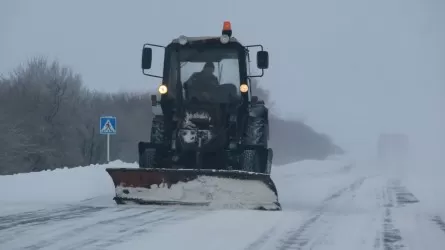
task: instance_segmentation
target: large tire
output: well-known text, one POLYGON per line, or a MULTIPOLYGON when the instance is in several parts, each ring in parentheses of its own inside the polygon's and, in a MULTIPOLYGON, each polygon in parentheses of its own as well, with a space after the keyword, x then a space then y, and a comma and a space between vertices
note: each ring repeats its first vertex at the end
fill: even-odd
MULTIPOLYGON (((158 163, 160 157, 159 153, 156 148, 146 148, 139 156, 139 168, 157 168, 159 164, 158 163)), ((158 115, 153 118, 152 123, 150 137, 150 142, 153 144, 159 145, 163 144, 164 140, 164 118, 162 115, 158 115)))
POLYGON ((157 167, 157 163, 155 158, 156 156, 156 149, 153 149, 149 148, 151 149, 147 149, 140 155, 139 156, 139 167, 142 168, 155 168, 157 167))
POLYGON ((240 166, 241 170, 245 171, 261 173, 261 159, 260 155, 257 150, 252 150, 248 149, 243 151, 240 157, 240 166))
POLYGON ((150 139, 150 142, 156 144, 162 144, 164 140, 164 120, 163 116, 155 116, 153 119, 152 123, 150 139))
POLYGON ((267 153, 267 163, 265 173, 267 174, 271 174, 272 163, 273 161, 273 150, 270 148, 268 148, 267 153))
POLYGON ((268 127, 267 120, 263 117, 249 117, 247 123, 246 132, 245 130, 244 138, 244 142, 242 142, 246 145, 259 146, 267 146, 268 140, 268 127))
POLYGON ((243 140, 243 144, 246 145, 266 147, 268 146, 269 133, 268 114, 268 110, 265 106, 261 104, 256 104, 258 105, 251 106, 249 110, 249 115, 247 118, 246 130, 244 131, 243 140))

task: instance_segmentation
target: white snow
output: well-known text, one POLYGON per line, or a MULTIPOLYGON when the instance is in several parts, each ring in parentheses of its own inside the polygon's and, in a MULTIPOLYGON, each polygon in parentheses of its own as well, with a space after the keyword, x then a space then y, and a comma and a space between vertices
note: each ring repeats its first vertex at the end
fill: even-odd
POLYGON ((272 177, 277 187, 280 201, 284 209, 309 209, 316 206, 331 193, 335 190, 344 187, 346 183, 352 182, 357 175, 353 168, 354 164, 353 161, 342 159, 324 161, 308 160, 300 162, 297 164, 291 164, 272 168, 272 177))
MULTIPOLYGON (((155 246, 159 249, 167 249, 171 250, 178 249, 201 249, 205 250, 250 249, 252 250, 261 249, 256 247, 257 241, 264 233, 280 224, 285 225, 292 223, 303 223, 305 214, 298 215, 291 217, 289 213, 272 213, 256 211, 228 211, 216 211, 211 213, 207 213, 202 216, 190 219, 185 223, 179 223, 173 227, 161 227, 150 234, 146 236, 136 238, 133 242, 128 242, 109 248, 109 250, 132 249, 143 249, 151 246, 155 246)), ((276 249, 274 248, 263 248, 266 249, 276 249)))
POLYGON ((263 182, 254 180, 239 180, 215 177, 211 176, 201 176, 194 180, 186 183, 180 182, 169 188, 165 185, 151 185, 150 189, 125 187, 118 186, 117 191, 118 196, 125 198, 141 199, 145 200, 149 198, 153 201, 166 201, 171 202, 178 201, 186 203, 209 203, 210 207, 215 208, 255 208, 261 206, 271 209, 275 209, 278 207, 273 203, 278 201, 274 192, 267 187, 263 182))
POLYGON ((114 196, 114 186, 111 179, 105 170, 107 168, 136 168, 138 164, 125 163, 121 161, 113 161, 108 164, 102 165, 92 165, 84 167, 67 168, 28 173, 0 176, 0 187, 2 191, 0 194, 0 200, 2 203, 31 204, 35 205, 53 203, 71 203, 94 197, 107 196, 114 196))
MULTIPOLYGON (((306 161, 272 168, 272 178, 276 184, 284 211, 270 212, 261 211, 168 206, 118 206, 112 201, 114 186, 104 168, 138 167, 137 165, 116 161, 108 164, 6 176, 0 176, 0 249, 148 249, 243 249, 254 250, 283 249, 339 249, 343 250, 370 249, 423 249, 441 250, 445 244, 445 200, 443 196, 445 189, 442 177, 445 172, 441 167, 429 168, 395 167, 358 163, 346 158, 335 157, 325 161, 306 161), (417 202, 404 204, 402 199, 406 197, 417 202)), ((232 187, 231 191, 240 191, 236 183, 221 183, 219 179, 209 178, 204 181, 213 188, 222 185, 232 187)), ((196 187, 186 186, 178 188, 175 198, 186 195, 193 200, 204 200, 204 196, 195 197, 185 191, 196 187)), ((257 191, 262 188, 253 183, 248 189, 257 191)), ((259 197, 249 197, 254 201, 259 197)), ((223 195, 222 200, 229 199, 223 195)))

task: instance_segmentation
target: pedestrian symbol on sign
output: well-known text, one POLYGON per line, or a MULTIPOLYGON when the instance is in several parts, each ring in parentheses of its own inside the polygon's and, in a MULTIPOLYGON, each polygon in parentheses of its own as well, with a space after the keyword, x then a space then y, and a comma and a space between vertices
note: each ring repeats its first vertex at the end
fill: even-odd
POLYGON ((116 117, 106 116, 100 118, 100 134, 108 134, 108 135, 112 134, 116 134, 116 117))
POLYGON ((115 131, 109 120, 107 120, 104 127, 102 129, 103 132, 106 133, 115 133, 115 131))

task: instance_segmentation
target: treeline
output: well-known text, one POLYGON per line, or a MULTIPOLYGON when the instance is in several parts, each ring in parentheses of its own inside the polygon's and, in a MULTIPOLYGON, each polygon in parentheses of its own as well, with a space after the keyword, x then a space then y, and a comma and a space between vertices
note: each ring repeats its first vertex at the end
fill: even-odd
POLYGON ((256 80, 253 84, 252 93, 265 101, 271 111, 269 112, 270 126, 270 145, 274 151, 274 163, 279 165, 302 160, 308 159, 325 160, 329 155, 343 154, 344 152, 338 145, 334 144, 330 137, 325 134, 317 132, 302 121, 286 119, 281 118, 273 114, 273 103, 270 99, 270 95, 268 91, 260 87, 256 80))
MULTIPOLYGON (((103 115, 112 115, 118 117, 118 134, 111 137, 111 160, 119 159, 128 162, 137 162, 137 143, 141 140, 148 140, 150 135, 151 111, 150 93, 125 93, 109 94, 92 91, 83 86, 81 76, 73 72, 70 68, 60 65, 57 61, 49 62, 44 58, 34 58, 24 65, 18 67, 6 76, 0 77, 0 174, 8 174, 66 167, 72 167, 106 162, 106 137, 99 134, 99 117, 103 115)), ((273 117, 272 122, 272 145, 275 150, 275 157, 277 164, 309 158, 322 159, 335 151, 336 146, 332 144, 327 136, 318 134, 302 123, 294 121, 286 121, 273 117)), ((267 92, 260 90, 263 98, 268 98, 267 92)))
POLYGON ((106 162, 106 137, 99 134, 99 116, 104 115, 113 115, 118 117, 119 134, 111 137, 112 146, 110 154, 113 159, 134 162, 137 158, 137 142, 142 139, 149 140, 151 109, 149 94, 131 94, 127 93, 107 94, 91 91, 83 86, 81 76, 70 69, 62 66, 57 62, 49 62, 43 58, 33 59, 25 65, 19 67, 7 77, 0 78, 0 174, 35 171, 66 166, 70 167, 106 162))

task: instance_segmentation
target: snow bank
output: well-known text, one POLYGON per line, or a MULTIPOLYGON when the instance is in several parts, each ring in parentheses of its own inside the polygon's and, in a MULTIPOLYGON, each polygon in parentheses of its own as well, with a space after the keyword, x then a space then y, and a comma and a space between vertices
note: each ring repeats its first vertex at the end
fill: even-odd
POLYGON ((112 180, 104 169, 109 168, 134 168, 138 165, 119 161, 113 161, 108 164, 100 165, 92 165, 83 167, 67 168, 37 172, 0 176, 0 187, 2 191, 0 194, 0 203, 34 203, 69 203, 100 196, 109 196, 111 200, 114 195, 114 186, 112 180))
MULTIPOLYGON (((114 204, 113 198, 115 194, 113 182, 105 170, 107 168, 138 168, 136 163, 125 163, 121 161, 115 161, 104 165, 92 165, 84 167, 68 168, 29 173, 0 176, 0 187, 3 192, 0 193, 0 203, 31 205, 34 206, 41 205, 75 203, 83 200, 100 197, 101 200, 108 201, 107 205, 114 204)), ((283 206, 287 204, 301 208, 301 204, 317 204, 336 188, 344 187, 353 178, 350 173, 353 168, 353 164, 340 158, 336 158, 331 160, 321 161, 310 160, 272 168, 272 177, 277 187, 279 194, 279 199, 283 206), (338 175, 334 179, 332 175, 338 175)), ((258 198, 271 200, 275 197, 270 193, 264 192, 265 197, 258 198)), ((258 189, 257 183, 252 183, 250 190, 258 189)), ((240 186, 228 184, 235 189, 240 186)), ((197 197, 189 197, 193 200, 197 197)))

